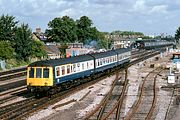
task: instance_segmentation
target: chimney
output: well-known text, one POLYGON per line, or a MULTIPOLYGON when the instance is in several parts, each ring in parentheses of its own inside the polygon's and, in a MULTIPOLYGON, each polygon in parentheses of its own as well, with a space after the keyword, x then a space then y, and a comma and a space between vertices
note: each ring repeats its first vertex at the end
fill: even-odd
POLYGON ((41 28, 39 27, 37 28, 36 29, 36 33, 41 33, 41 28))

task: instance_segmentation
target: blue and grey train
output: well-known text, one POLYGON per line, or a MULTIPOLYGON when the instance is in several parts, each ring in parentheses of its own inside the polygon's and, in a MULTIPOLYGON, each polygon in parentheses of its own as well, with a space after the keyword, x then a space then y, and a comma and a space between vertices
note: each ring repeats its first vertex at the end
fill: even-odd
POLYGON ((85 79, 80 79, 82 78, 95 76, 98 73, 102 73, 107 70, 112 69, 118 66, 122 66, 130 62, 131 50, 132 49, 126 48, 120 48, 122 49, 118 49, 99 53, 88 54, 84 55, 67 58, 56 59, 52 60, 39 61, 29 64, 27 70, 27 87, 29 91, 37 93, 38 92, 46 91, 50 91, 51 88, 59 89, 58 90, 62 88, 58 86, 65 86, 69 84, 75 84, 77 80, 79 80, 83 81, 85 79))
POLYGON ((156 49, 162 48, 165 47, 163 48, 171 46, 173 47, 174 43, 173 41, 161 40, 155 39, 151 39, 153 40, 138 40, 134 42, 132 46, 135 48, 140 49, 145 49, 147 50, 156 49))

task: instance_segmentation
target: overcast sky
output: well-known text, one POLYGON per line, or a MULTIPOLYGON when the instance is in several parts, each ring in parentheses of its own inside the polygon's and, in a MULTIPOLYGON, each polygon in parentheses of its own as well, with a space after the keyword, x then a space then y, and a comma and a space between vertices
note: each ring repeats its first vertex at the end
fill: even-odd
POLYGON ((163 33, 168 34, 174 35, 175 32, 178 26, 180 26, 180 0, 0 0, 0 14, 7 14, 15 16, 17 20, 21 22, 28 23, 32 30, 34 31, 36 27, 40 27, 45 30, 49 21, 56 17, 61 17, 67 15, 74 19, 78 19, 84 15, 88 16, 93 22, 96 27, 101 31, 105 31, 110 32, 116 30, 138 31, 146 34, 147 35, 151 35, 163 33))

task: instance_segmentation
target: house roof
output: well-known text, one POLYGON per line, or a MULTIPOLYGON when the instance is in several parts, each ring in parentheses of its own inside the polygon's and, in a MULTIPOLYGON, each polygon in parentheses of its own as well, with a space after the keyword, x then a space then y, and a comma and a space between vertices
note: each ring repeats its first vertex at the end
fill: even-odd
POLYGON ((45 49, 47 53, 51 54, 51 53, 55 54, 59 54, 60 53, 59 48, 55 45, 45 45, 45 49))

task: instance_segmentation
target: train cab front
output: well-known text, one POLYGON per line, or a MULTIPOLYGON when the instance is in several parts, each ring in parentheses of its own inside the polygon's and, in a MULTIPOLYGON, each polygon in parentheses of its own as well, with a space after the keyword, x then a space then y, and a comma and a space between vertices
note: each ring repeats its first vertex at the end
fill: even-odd
POLYGON ((51 87, 53 86, 53 71, 52 67, 28 67, 27 72, 27 87, 28 91, 34 93, 46 91, 51 87))

